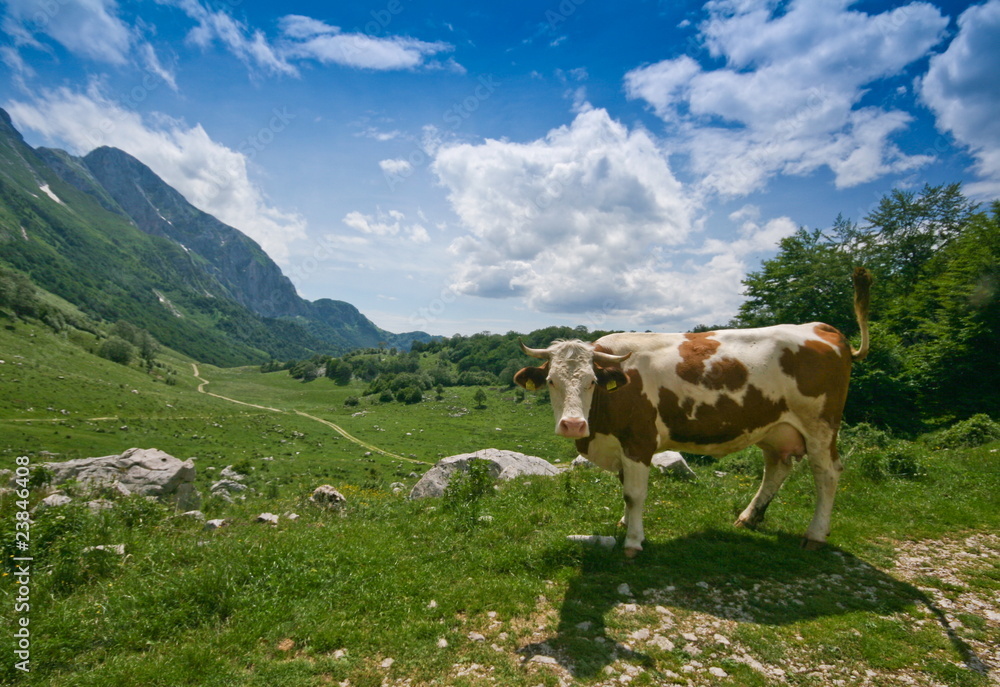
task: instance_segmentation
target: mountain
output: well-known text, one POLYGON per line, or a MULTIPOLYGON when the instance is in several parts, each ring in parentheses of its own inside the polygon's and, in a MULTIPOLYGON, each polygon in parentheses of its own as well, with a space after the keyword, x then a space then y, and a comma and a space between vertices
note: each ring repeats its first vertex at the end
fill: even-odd
POLYGON ((323 299, 313 302, 300 298, 289 280, 253 239, 193 206, 137 159, 117 149, 102 147, 79 159, 61 150, 28 147, 7 114, 0 108, 0 260, 30 276, 35 283, 105 321, 123 319, 147 329, 163 343, 203 361, 225 365, 250 363, 273 358, 300 358, 315 353, 338 354, 354 348, 384 345, 408 348, 412 342, 432 339, 422 331, 398 335, 380 329, 348 302, 323 299))

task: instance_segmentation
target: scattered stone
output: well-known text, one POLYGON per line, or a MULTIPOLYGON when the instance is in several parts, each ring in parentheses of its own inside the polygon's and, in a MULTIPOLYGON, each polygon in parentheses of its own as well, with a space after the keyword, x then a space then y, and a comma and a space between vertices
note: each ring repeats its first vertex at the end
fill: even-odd
POLYGON ((246 479, 247 476, 236 471, 232 465, 228 465, 220 471, 220 476, 225 479, 241 482, 246 479))
POLYGON ((228 525, 230 523, 225 519, 213 519, 207 521, 203 529, 206 530, 211 531, 228 525))
POLYGON ((438 602, 437 604, 436 600, 432 600, 427 604, 426 608, 429 609, 434 609, 438 607, 438 602))
POLYGON ((543 459, 516 452, 490 448, 474 452, 452 456, 442 459, 419 480, 410 492, 409 498, 414 499, 442 496, 453 474, 459 471, 468 471, 469 464, 474 460, 486 460, 492 477, 499 480, 510 480, 523 475, 538 475, 553 476, 559 473, 558 469, 543 459))
POLYGON ((343 649, 337 649, 333 654, 333 659, 344 659, 347 655, 347 651, 343 649))
POLYGON ((654 634, 649 643, 666 652, 673 651, 675 647, 674 643, 669 639, 659 634, 654 634))
POLYGON ((544 665, 558 665, 558 661, 554 657, 542 655, 538 654, 540 655, 535 655, 528 659, 528 662, 533 663, 544 665))
POLYGON ((651 463, 651 467, 657 468, 661 474, 667 475, 686 480, 692 480, 696 479, 696 474, 689 466, 681 454, 675 451, 664 451, 653 455, 651 463))
POLYGON ((649 639, 651 634, 649 628, 642 628, 635 631, 628 636, 633 640, 638 641, 644 641, 649 639))
POLYGON ((293 521, 298 520, 300 516, 297 514, 293 512, 287 512, 283 516, 288 520, 293 521))
POLYGON ((585 457, 581 455, 577 457, 571 462, 570 466, 572 469, 583 468, 593 468, 597 467, 596 465, 585 457))
POLYGON ((467 635, 470 641, 479 642, 484 642, 486 638, 482 634, 475 632, 471 632, 467 635))
POLYGON ((114 508, 114 503, 106 499, 97 499, 86 502, 86 505, 92 513, 98 513, 104 510, 108 510, 114 508))
POLYGON ((576 626, 579 630, 584 631, 590 631, 593 627, 593 623, 590 621, 584 621, 577 624, 576 626))
POLYGON ((714 676, 721 678, 725 678, 729 676, 727 672, 721 668, 713 666, 709 668, 709 673, 714 676))
POLYGON ((385 669, 389 669, 394 663, 394 659, 390 658, 385 658, 381 663, 381 668, 385 669))
POLYGON ((115 545, 99 545, 84 547, 82 550, 83 553, 94 551, 102 551, 119 555, 125 555, 125 544, 117 544, 115 545))
POLYGON ((448 641, 444 638, 440 638, 437 642, 437 647, 440 648, 447 648, 449 645, 448 641))
POLYGON ((336 489, 330 485, 321 485, 315 489, 313 493, 310 497, 310 501, 323 508, 332 510, 339 509, 346 504, 346 498, 336 489))
POLYGON ((188 518, 200 521, 204 521, 206 516, 199 510, 190 510, 179 514, 174 517, 181 518, 188 518))
POLYGON ((121 454, 99 457, 78 459, 62 462, 51 462, 42 464, 53 473, 52 485, 59 485, 71 479, 88 486, 111 486, 117 481, 127 493, 154 497, 177 504, 180 509, 197 508, 200 504, 200 496, 193 486, 196 474, 194 465, 190 460, 182 461, 158 449, 130 448, 121 454))
POLYGON ((608 549, 612 549, 616 544, 616 538, 612 536, 586 535, 567 535, 567 540, 577 543, 608 549))
POLYGON ((223 491, 231 493, 244 491, 248 489, 247 485, 232 479, 222 479, 212 484, 210 491, 214 494, 223 491))
POLYGON ((62 493, 57 492, 50 495, 38 502, 32 512, 37 512, 52 507, 57 507, 66 505, 72 502, 72 498, 62 493))
POLYGON ((627 583, 623 583, 618 586, 617 591, 618 595, 628 596, 632 596, 631 589, 627 583))
POLYGON ((256 522, 263 523, 268 523, 273 525, 277 525, 279 521, 279 516, 275 514, 268 512, 264 512, 257 516, 256 522))

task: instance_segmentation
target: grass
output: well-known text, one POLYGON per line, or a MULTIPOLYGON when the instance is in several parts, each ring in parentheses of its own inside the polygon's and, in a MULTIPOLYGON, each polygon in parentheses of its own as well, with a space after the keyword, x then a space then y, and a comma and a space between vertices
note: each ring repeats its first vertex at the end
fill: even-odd
MULTIPOLYGON (((234 504, 210 503, 205 509, 231 524, 212 532, 156 503, 130 498, 99 514, 77 505, 37 512, 32 525, 32 673, 19 673, 9 656, 0 662, 0 680, 32 685, 267 685, 380 684, 507 685, 605 684, 627 675, 633 684, 813 685, 856 684, 871 670, 877 685, 905 676, 915 684, 986 685, 989 679, 967 667, 983 648, 1000 643, 998 625, 972 606, 948 614, 940 601, 972 594, 988 601, 1000 589, 999 544, 986 536, 1000 530, 998 442, 974 449, 940 450, 914 444, 923 470, 914 477, 873 479, 848 465, 837 497, 830 546, 806 553, 796 545, 811 516, 815 497, 808 467, 797 466, 757 531, 734 530, 731 522, 757 489, 757 456, 750 453, 696 468, 696 482, 653 476, 647 505, 645 550, 636 561, 625 561, 620 547, 620 485, 611 473, 581 469, 552 478, 521 479, 494 489, 468 489, 460 496, 412 502, 388 489, 392 481, 412 484, 425 467, 366 450, 296 410, 333 422, 371 445, 421 462, 494 445, 568 462, 573 445, 551 437, 551 408, 516 402, 511 392, 491 391, 485 409, 474 408, 473 389, 448 389, 442 401, 343 407, 361 386, 338 387, 323 378, 303 385, 284 374, 198 366, 213 393, 282 410, 262 411, 199 393, 187 359, 167 352, 163 361, 178 372, 175 386, 88 355, 72 342, 23 325, 0 332, 0 381, 19 390, 0 399, 1 467, 13 467, 14 457, 48 450, 71 456, 115 453, 134 445, 160 448, 183 458, 195 456, 204 493, 215 469, 235 462, 250 467, 255 494, 234 504), (954 576, 931 567, 910 578, 895 566, 901 546, 928 541, 945 543, 967 553, 954 576), (312 488, 327 481, 349 499, 344 512, 324 512, 307 501, 312 488), (567 534, 617 535, 619 546, 607 552, 567 542, 567 534), (300 514, 273 527, 254 522, 261 511, 300 514), (124 544, 126 556, 86 549, 99 544, 124 544), (532 656, 554 657, 555 666, 531 661, 532 656)), ((8 495, 0 501, 0 529, 6 562, 12 552, 16 504, 8 495)), ((13 577, 3 576, 3 632, 13 633, 13 577)))

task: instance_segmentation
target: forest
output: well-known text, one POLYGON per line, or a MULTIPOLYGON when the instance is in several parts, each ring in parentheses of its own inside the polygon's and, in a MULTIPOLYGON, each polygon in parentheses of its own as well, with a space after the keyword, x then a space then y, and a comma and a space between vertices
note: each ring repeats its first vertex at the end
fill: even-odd
MULTIPOLYGON (((985 208, 966 197, 959 183, 909 190, 896 190, 885 196, 860 223, 839 215, 828 229, 802 228, 780 242, 778 253, 744 278, 744 302, 731 322, 696 326, 697 331, 817 321, 828 322, 856 340, 858 330, 852 310, 851 271, 863 264, 874 274, 871 319, 872 352, 864 362, 855 365, 845 417, 847 424, 866 423, 912 436, 979 414, 1000 417, 1000 304, 996 295, 1000 284, 1000 201, 985 208)), ((353 377, 369 382, 367 393, 379 394, 382 401, 420 399, 411 389, 427 390, 443 386, 511 386, 513 373, 528 362, 518 348, 518 337, 531 346, 545 346, 557 337, 593 340, 607 333, 581 327, 549 327, 526 334, 485 332, 415 344, 410 352, 366 348, 336 359, 320 355, 308 360, 264 365, 263 370, 288 369, 294 377, 309 380, 324 375, 345 384, 353 377)))

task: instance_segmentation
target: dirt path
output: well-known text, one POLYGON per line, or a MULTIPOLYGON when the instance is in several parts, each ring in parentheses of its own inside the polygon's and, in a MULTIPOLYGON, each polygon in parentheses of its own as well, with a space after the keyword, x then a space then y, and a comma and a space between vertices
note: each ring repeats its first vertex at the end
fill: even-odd
MULTIPOLYGON (((420 464, 426 464, 425 461, 406 457, 386 451, 359 439, 350 434, 340 426, 334 423, 295 409, 295 413, 302 416, 320 423, 332 429, 350 441, 371 451, 403 461, 420 464)), ((242 405, 278 413, 284 413, 288 411, 271 407, 244 402, 239 400, 206 391, 204 387, 211 382, 201 377, 196 363, 191 363, 194 377, 199 381, 198 391, 217 398, 242 405)))

